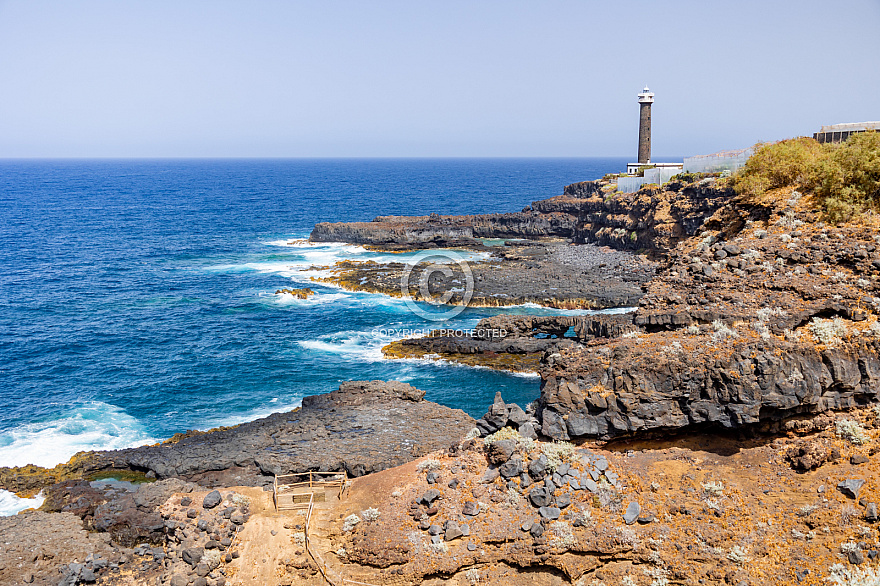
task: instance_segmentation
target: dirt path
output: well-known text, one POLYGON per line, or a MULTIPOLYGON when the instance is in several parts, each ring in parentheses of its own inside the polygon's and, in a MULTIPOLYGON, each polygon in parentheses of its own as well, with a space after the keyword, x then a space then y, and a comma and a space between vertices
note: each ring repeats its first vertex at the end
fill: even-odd
POLYGON ((304 550, 304 546, 297 545, 294 541, 295 529, 285 528, 285 523, 290 527, 296 524, 304 524, 305 517, 293 512, 276 511, 272 501, 272 493, 253 488, 238 487, 236 491, 246 494, 251 499, 251 516, 236 540, 235 548, 241 556, 230 564, 232 576, 228 583, 235 586, 272 586, 278 584, 284 573, 284 560, 293 558, 297 549, 304 550))
MULTIPOLYGON (((272 493, 250 488, 238 487, 236 491, 247 495, 251 500, 251 514, 232 549, 238 551, 240 557, 229 565, 229 586, 251 586, 318 585, 323 586, 327 584, 319 573, 314 573, 314 566, 309 557, 303 542, 303 531, 306 521, 305 511, 276 511, 272 499, 272 493)), ((332 579, 341 584, 341 577, 354 578, 332 551, 332 521, 337 519, 342 509, 338 500, 332 497, 326 502, 316 504, 312 515, 310 535, 313 548, 325 562, 332 579)))

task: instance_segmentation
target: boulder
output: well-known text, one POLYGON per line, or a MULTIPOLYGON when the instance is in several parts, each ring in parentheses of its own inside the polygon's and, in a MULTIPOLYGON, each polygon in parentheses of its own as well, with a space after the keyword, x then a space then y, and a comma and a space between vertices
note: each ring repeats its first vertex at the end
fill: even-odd
POLYGON ((490 463, 494 465, 499 465, 507 462, 516 450, 516 444, 514 440, 500 440, 492 443, 488 450, 487 457, 490 463))
POLYGON ((219 491, 215 490, 210 492, 204 497, 202 506, 206 509, 211 509, 216 507, 222 502, 222 498, 219 491))
POLYGON ((529 476, 538 480, 545 476, 548 462, 547 457, 542 453, 538 458, 530 461, 528 468, 529 476))
POLYGON ((505 478, 511 478, 519 476, 523 471, 523 464, 521 459, 519 456, 515 456, 500 466, 498 470, 501 476, 505 478))
POLYGON ((865 482, 863 479, 848 479, 839 483, 837 486, 841 493, 853 499, 857 499, 860 491, 865 482))
POLYGON ((483 418, 488 424, 497 430, 503 427, 507 424, 509 413, 509 411, 502 398, 500 391, 496 393, 492 406, 483 418))
POLYGON ((641 512, 641 508, 638 502, 632 501, 628 505, 625 513, 623 517, 626 524, 631 525, 636 522, 641 512))
POLYGON ((202 558, 204 554, 204 550, 201 548, 188 548, 190 549, 185 549, 181 552, 181 556, 182 560, 194 568, 198 565, 202 558))
POLYGON ((522 425, 529 421, 530 417, 519 405, 511 404, 508 409, 508 422, 518 428, 522 425))
POLYGON ((532 489, 529 493, 529 499, 534 507, 544 507, 550 505, 552 498, 552 492, 547 490, 546 487, 539 486, 532 489))

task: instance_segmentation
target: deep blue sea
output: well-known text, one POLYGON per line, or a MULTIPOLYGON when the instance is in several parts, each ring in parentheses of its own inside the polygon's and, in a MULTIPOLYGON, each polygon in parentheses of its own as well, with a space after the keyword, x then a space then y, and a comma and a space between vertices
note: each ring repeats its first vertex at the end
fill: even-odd
MULTIPOLYGON (((317 221, 367 221, 378 215, 442 213, 455 214, 518 211, 533 201, 561 193, 564 185, 625 169, 626 159, 186 160, 0 161, 0 465, 56 465, 80 450, 126 447, 165 438, 176 432, 237 423, 297 406, 304 395, 329 392, 348 379, 398 379, 426 390, 428 399, 480 417, 499 389, 506 400, 525 404, 538 396, 539 378, 425 361, 384 360, 379 349, 392 338, 374 334, 377 329, 437 326, 409 312, 402 301, 375 294, 351 293, 311 282, 312 268, 346 258, 407 258, 370 253, 359 247, 336 244, 310 246, 302 241, 317 221), (274 293, 289 286, 311 286, 318 294, 305 301, 274 293)), ((468 309, 450 324, 464 328, 495 312, 544 312, 531 306, 505 309, 468 309)))

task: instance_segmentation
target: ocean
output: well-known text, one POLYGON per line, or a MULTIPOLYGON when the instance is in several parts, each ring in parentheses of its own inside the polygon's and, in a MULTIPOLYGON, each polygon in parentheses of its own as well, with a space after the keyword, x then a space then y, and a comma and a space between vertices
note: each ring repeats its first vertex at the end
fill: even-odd
MULTIPOLYGON (((54 466, 81 450, 122 448, 161 440, 177 432, 234 424, 299 406, 302 396, 333 391, 342 380, 397 379, 427 391, 427 399, 480 417, 499 390, 506 400, 524 405, 538 397, 539 378, 423 360, 385 360, 379 349, 394 338, 382 330, 437 326, 408 311, 403 301, 376 294, 353 293, 311 282, 320 267, 342 259, 405 259, 407 255, 380 254, 342 243, 311 245, 301 241, 319 221, 366 221, 378 215, 463 214, 518 211, 535 200, 562 193, 563 185, 625 170, 626 158, 598 159, 71 160, 55 161, 0 161, 0 399, 0 467, 31 464, 54 466), (310 286, 317 294, 305 301, 274 293, 278 288, 310 286)), ((482 317, 502 313, 560 313, 522 305, 504 309, 467 309, 447 325, 470 328, 482 317)), ((0 493, 0 509, 15 509, 14 496, 0 493)))

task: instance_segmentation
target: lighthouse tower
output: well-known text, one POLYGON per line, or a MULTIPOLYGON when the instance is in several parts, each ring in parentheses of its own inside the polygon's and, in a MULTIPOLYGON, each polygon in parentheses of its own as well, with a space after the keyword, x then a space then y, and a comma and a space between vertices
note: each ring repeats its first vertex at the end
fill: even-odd
POLYGON ((638 94, 638 100, 640 107, 639 141, 638 146, 638 164, 649 164, 651 157, 651 107, 654 100, 654 93, 650 91, 648 87, 645 87, 642 93, 638 94))

